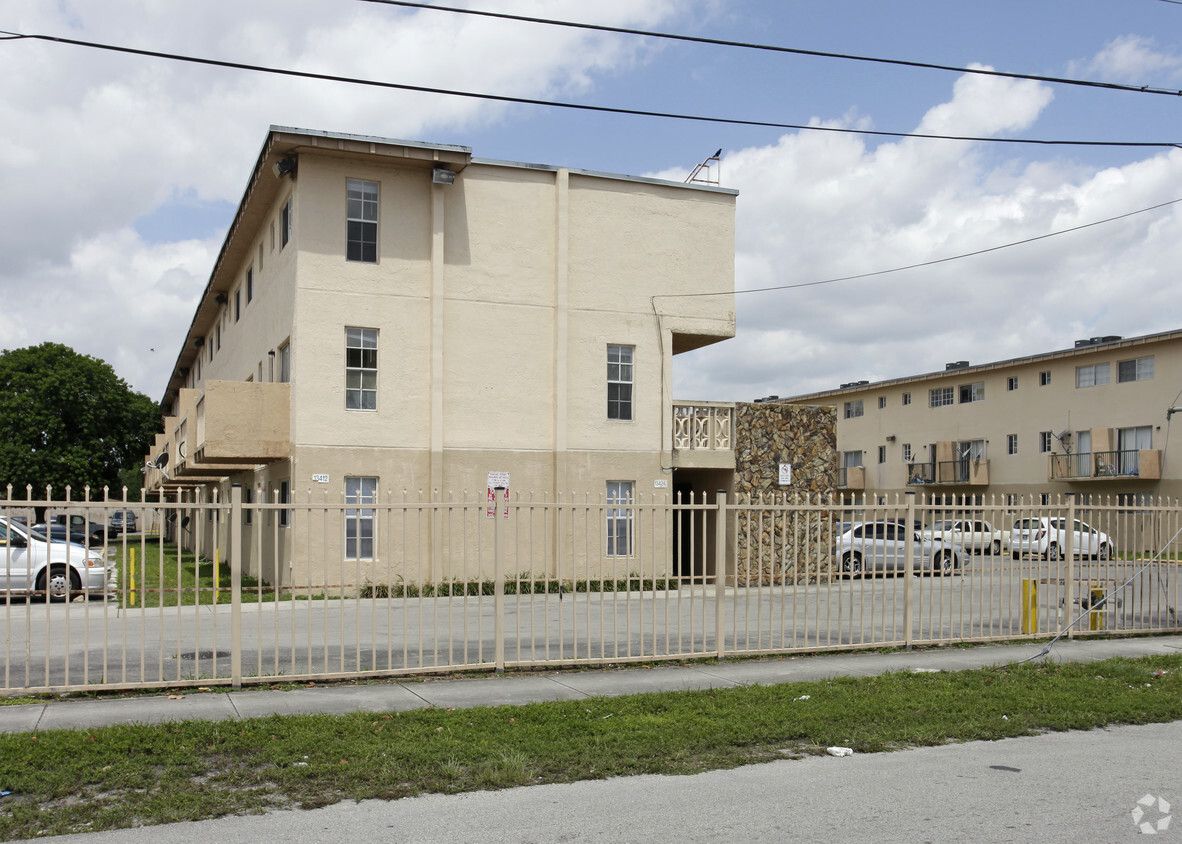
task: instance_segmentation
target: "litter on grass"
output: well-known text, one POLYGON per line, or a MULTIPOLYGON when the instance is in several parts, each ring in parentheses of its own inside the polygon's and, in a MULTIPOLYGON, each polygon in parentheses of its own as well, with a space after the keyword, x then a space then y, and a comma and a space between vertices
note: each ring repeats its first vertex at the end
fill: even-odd
POLYGON ((854 752, 852 748, 846 747, 834 746, 827 748, 827 753, 832 756, 837 757, 845 757, 853 755, 854 752))

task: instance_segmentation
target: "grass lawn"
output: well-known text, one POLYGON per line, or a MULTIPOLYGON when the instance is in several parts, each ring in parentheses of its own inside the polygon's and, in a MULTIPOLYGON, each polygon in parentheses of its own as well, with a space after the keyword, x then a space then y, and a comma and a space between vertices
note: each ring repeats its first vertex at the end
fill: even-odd
POLYGON ((0 788, 12 793, 0 799, 0 839, 112 829, 290 807, 317 807, 348 799, 393 799, 428 792, 448 793, 649 773, 683 774, 820 753, 829 745, 849 746, 862 753, 973 740, 989 740, 1051 731, 1182 720, 1182 655, 1068 664, 1034 664, 952 673, 895 673, 882 676, 705 691, 652 694, 507 707, 330 716, 276 716, 236 722, 198 722, 0 736, 0 788))
MULTIPOLYGON (((161 543, 157 537, 150 537, 141 543, 138 536, 128 536, 126 552, 122 542, 113 543, 116 563, 116 576, 121 598, 126 606, 147 607, 208 604, 216 602, 230 603, 230 564, 220 561, 215 575, 214 561, 203 558, 199 560, 190 550, 180 553, 176 543, 161 543)), ((243 576, 242 601, 248 603, 275 601, 275 592, 268 587, 259 590, 258 580, 243 576)), ((291 598, 285 593, 280 600, 291 598)))

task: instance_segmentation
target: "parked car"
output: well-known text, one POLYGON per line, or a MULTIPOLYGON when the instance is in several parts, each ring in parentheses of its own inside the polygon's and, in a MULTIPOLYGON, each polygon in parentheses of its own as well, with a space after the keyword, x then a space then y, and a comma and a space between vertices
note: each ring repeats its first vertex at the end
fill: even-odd
POLYGON ((82 516, 70 516, 68 529, 65 515, 59 515, 52 518, 50 522, 34 524, 30 530, 54 542, 72 542, 87 547, 101 547, 109 541, 118 537, 119 533, 101 524, 89 522, 82 516))
POLYGON ((993 528, 989 522, 979 519, 947 519, 934 522, 932 526, 923 530, 921 535, 928 540, 937 540, 963 550, 967 553, 992 554, 997 555, 1009 548, 1010 540, 1009 533, 993 528))
MULTIPOLYGON (((856 523, 838 538, 835 548, 835 554, 842 572, 853 577, 868 571, 902 571, 905 567, 905 551, 909 528, 894 521, 879 521, 866 523, 856 523)), ((920 532, 912 530, 911 534, 915 556, 914 567, 916 571, 930 571, 941 574, 949 574, 960 568, 961 556, 957 547, 938 540, 924 539, 920 532)))
POLYGON ((49 542, 34 532, 0 517, 0 593, 43 595, 54 601, 63 601, 76 593, 100 593, 115 589, 113 564, 109 565, 101 554, 76 544, 64 542, 49 542))
POLYGON ((137 518, 135 512, 131 510, 117 510, 112 512, 109 518, 108 525, 109 530, 113 531, 116 536, 137 531, 137 518))
MULTIPOLYGON (((1044 555, 1048 561, 1060 560, 1067 547, 1067 519, 1059 517, 1022 518, 1015 522, 1011 533, 1010 542, 1013 559, 1017 559, 1023 554, 1044 555)), ((1094 557, 1100 560, 1110 560, 1116 550, 1110 536, 1077 519, 1074 523, 1072 540, 1075 557, 1094 557)))

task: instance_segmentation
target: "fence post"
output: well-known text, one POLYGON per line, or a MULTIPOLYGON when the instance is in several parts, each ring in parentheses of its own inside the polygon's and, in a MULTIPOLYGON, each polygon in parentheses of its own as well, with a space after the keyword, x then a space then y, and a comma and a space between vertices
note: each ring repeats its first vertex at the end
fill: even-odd
POLYGON ((717 490, 717 508, 715 532, 715 611, 717 659, 725 658, 725 617, 726 553, 727 494, 725 490, 717 490))
MULTIPOLYGON (((505 669, 505 639, 504 618, 505 612, 503 544, 503 531, 501 523, 500 498, 503 487, 496 487, 494 491, 493 510, 494 532, 494 607, 495 671, 502 674, 505 669)), ((506 495, 506 516, 508 512, 508 500, 506 495)))
POLYGON ((231 491, 230 531, 228 553, 231 565, 231 661, 232 687, 237 690, 242 688, 241 576, 242 571, 241 548, 243 510, 241 484, 232 484, 231 491))
MULTIPOLYGON (((1074 492, 1066 492, 1068 505, 1067 522, 1064 528, 1064 563, 1065 567, 1063 609, 1060 619, 1060 627, 1074 619, 1074 604, 1075 584, 1074 558, 1075 554, 1074 529, 1076 513, 1074 492)), ((1068 630, 1068 638, 1074 638, 1074 626, 1068 630)))
POLYGON ((915 568, 914 563, 915 545, 914 538, 915 490, 907 490, 906 494, 906 517, 905 550, 903 627, 904 631, 904 645, 909 651, 914 645, 913 620, 913 612, 914 576, 915 568))

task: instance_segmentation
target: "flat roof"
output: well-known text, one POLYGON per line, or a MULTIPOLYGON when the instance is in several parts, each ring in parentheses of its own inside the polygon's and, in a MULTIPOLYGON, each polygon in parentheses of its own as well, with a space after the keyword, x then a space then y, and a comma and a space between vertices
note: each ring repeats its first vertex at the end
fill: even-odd
POLYGON ((1093 353, 1102 350, 1114 350, 1173 340, 1182 339, 1182 328, 1171 331, 1091 343, 1053 351, 981 364, 935 371, 811 393, 782 397, 774 401, 794 403, 869 391, 899 385, 950 377, 961 379, 965 374, 1001 369, 1093 353))

